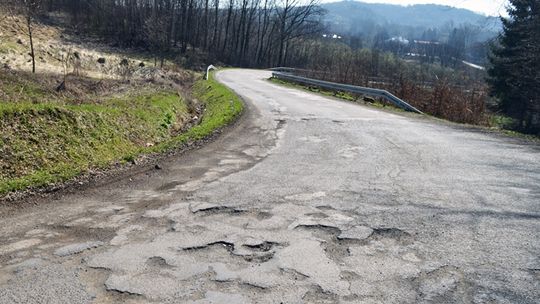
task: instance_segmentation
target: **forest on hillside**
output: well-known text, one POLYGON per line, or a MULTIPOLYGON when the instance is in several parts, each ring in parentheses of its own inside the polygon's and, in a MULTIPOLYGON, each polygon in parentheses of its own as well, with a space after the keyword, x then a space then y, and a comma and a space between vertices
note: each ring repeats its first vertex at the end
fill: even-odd
POLYGON ((404 6, 387 4, 367 3, 356 1, 341 1, 321 4, 327 12, 324 18, 325 26, 333 32, 341 36, 345 42, 354 48, 363 47, 376 48, 410 58, 416 56, 425 61, 436 61, 435 55, 442 56, 441 64, 451 64, 450 55, 457 54, 459 58, 482 65, 487 63, 487 51, 489 47, 489 43, 495 39, 503 27, 498 17, 487 16, 464 9, 434 4, 421 4, 404 6), (417 49, 425 50, 427 45, 430 49, 429 56, 419 56, 424 54, 417 49))
POLYGON ((68 22, 72 29, 82 34, 99 36, 117 45, 124 47, 143 47, 156 54, 159 59, 185 53, 203 53, 208 56, 208 61, 219 61, 233 65, 257 67, 280 65, 290 61, 288 54, 294 45, 293 41, 317 35, 320 31, 320 18, 323 12, 314 0, 305 3, 301 0, 125 0, 121 1, 99 0, 18 0, 34 7, 30 9, 37 14, 44 12, 62 12, 67 14, 68 22))
MULTIPOLYGON (((382 29, 366 43, 366 37, 349 30, 347 38, 332 34, 332 29, 325 20, 327 12, 317 0, 52 0, 2 0, 10 12, 24 15, 30 37, 33 22, 46 22, 51 15, 62 16, 65 26, 79 35, 97 37, 119 47, 140 48, 153 54, 156 65, 163 65, 164 59, 173 60, 185 67, 199 69, 209 63, 261 68, 284 66, 300 68, 309 71, 312 77, 353 84, 383 88, 411 102, 427 113, 457 122, 489 125, 493 124, 493 115, 486 115, 486 110, 511 116, 515 120, 504 124, 529 133, 537 133, 540 122, 537 97, 532 96, 519 111, 514 111, 508 96, 497 91, 505 81, 486 81, 488 74, 483 69, 473 68, 465 64, 470 57, 483 58, 482 62, 496 64, 495 58, 509 55, 502 52, 489 51, 505 43, 504 39, 481 43, 474 39, 475 28, 458 24, 447 29, 444 40, 436 28, 425 30, 419 40, 404 42, 405 38, 392 36, 388 30, 382 29)), ((505 34, 512 32, 507 28, 524 13, 532 18, 524 23, 538 22, 538 2, 529 0, 515 2, 509 9, 513 19, 503 22, 505 34)), ((524 41, 537 45, 538 26, 515 31, 525 36, 524 41)), ((530 56, 532 66, 537 65, 537 56, 528 48, 515 56, 530 56)), ((528 81, 528 88, 539 83, 533 74, 528 81)), ((514 92, 519 94, 528 89, 521 84, 514 92)), ((36 57, 32 48, 29 53, 32 59, 36 57)))
MULTIPOLYGON (((327 21, 337 12, 330 10, 340 3, 320 5, 318 0, 126 0, 122 1, 100 0, 2 0, 12 7, 30 15, 34 18, 60 12, 66 15, 67 22, 72 30, 81 34, 97 36, 123 47, 143 47, 155 53, 161 59, 180 53, 184 54, 195 50, 208 56, 208 61, 220 61, 228 64, 248 67, 297 66, 304 64, 306 55, 313 55, 306 51, 305 42, 310 48, 312 40, 321 40, 327 34, 340 29, 327 21)), ((417 44, 415 50, 404 46, 403 40, 395 36, 398 32, 391 30, 398 25, 387 24, 382 26, 370 21, 376 28, 371 30, 368 24, 357 24, 354 31, 342 33, 343 39, 338 40, 352 49, 372 48, 402 56, 412 52, 419 55, 419 59, 432 63, 436 61, 445 66, 454 65, 469 54, 466 50, 477 40, 473 36, 476 29, 464 24, 447 25, 444 31, 437 26, 423 28, 423 32, 403 39, 420 39, 438 43, 425 46, 417 44)), ((485 49, 475 55, 485 58, 485 49)), ((470 16, 463 19, 470 20, 470 16)))

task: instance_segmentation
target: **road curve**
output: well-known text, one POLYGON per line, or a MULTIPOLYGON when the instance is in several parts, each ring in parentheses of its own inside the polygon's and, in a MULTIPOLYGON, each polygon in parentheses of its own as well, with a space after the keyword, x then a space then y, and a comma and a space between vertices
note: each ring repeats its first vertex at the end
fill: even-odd
POLYGON ((275 85, 268 81, 269 72, 253 70, 229 70, 218 73, 218 79, 243 97, 248 107, 243 118, 215 141, 203 147, 162 162, 163 170, 144 169, 118 180, 110 180, 80 192, 67 193, 52 200, 18 210, 0 208, 0 303, 429 303, 538 303, 540 288, 540 145, 409 114, 396 114, 275 85))

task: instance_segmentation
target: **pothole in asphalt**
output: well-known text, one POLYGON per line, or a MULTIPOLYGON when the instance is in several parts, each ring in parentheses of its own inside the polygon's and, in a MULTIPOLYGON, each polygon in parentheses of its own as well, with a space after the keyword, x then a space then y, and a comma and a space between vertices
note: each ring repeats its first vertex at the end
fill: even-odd
POLYGON ((161 186, 157 188, 156 187, 156 191, 167 191, 173 189, 183 183, 177 181, 173 181, 173 182, 166 183, 161 186))
POLYGON ((316 212, 312 213, 308 213, 304 215, 310 217, 322 219, 322 218, 326 218, 330 217, 326 214, 322 212, 316 212))
POLYGON ((258 263, 262 263, 266 262, 270 260, 274 257, 274 252, 265 252, 262 254, 244 255, 240 256, 246 261, 249 262, 258 263))
POLYGON ((163 258, 159 256, 155 256, 147 259, 146 264, 151 267, 160 268, 172 268, 174 267, 169 264, 168 264, 166 260, 163 258))
POLYGON ((342 271, 340 276, 343 280, 350 281, 360 279, 360 275, 357 274, 357 273, 350 271, 342 271))
POLYGON ((234 244, 229 242, 221 241, 219 241, 200 246, 183 248, 184 251, 195 251, 200 250, 211 249, 212 247, 225 248, 231 254, 234 250, 234 244))
MULTIPOLYGON (((270 291, 270 288, 268 288, 247 282, 239 282, 236 280, 227 280, 225 281, 215 280, 211 282, 216 285, 214 288, 224 290, 236 290, 240 289, 244 291, 244 292, 256 294, 258 295, 262 293, 266 293, 270 291)), ((246 303, 244 302, 227 302, 226 300, 223 302, 202 302, 205 303, 229 303, 233 304, 240 303, 246 303)))
POLYGON ((263 263, 270 260, 274 257, 275 252, 273 249, 277 246, 283 246, 277 243, 264 241, 260 243, 236 245, 233 243, 225 241, 218 241, 202 246, 183 248, 182 251, 193 252, 210 252, 214 249, 224 249, 228 252, 230 256, 243 259, 244 261, 252 263, 263 263))
POLYGON ((467 281, 466 281, 462 272, 459 268, 452 266, 443 266, 431 271, 422 273, 411 281, 417 286, 417 293, 423 298, 436 300, 438 299, 453 300, 450 302, 459 302, 467 292, 471 287, 467 281))
POLYGON ((247 210, 235 208, 230 206, 212 204, 208 203, 192 203, 190 207, 191 212, 195 214, 207 215, 220 214, 226 213, 227 214, 238 214, 245 213, 247 210))
POLYGON ((204 215, 223 214, 230 214, 232 215, 237 214, 241 214, 246 212, 246 210, 239 209, 228 207, 212 207, 214 208, 209 208, 205 210, 198 211, 197 213, 203 214, 204 215))
POLYGON ((411 244, 414 240, 413 236, 409 233, 403 230, 396 228, 373 228, 373 232, 369 238, 371 240, 391 239, 399 242, 405 244, 411 244))
POLYGON ((335 304, 339 303, 339 298, 337 295, 330 293, 324 291, 320 286, 316 285, 315 285, 310 288, 310 289, 302 298, 305 303, 311 303, 332 304, 336 303, 335 304))
POLYGON ((269 219, 273 217, 273 214, 269 212, 264 211, 262 212, 257 212, 256 214, 256 218, 260 220, 262 220, 269 219))
POLYGON ((366 245, 373 241, 387 241, 389 240, 404 245, 412 244, 415 240, 411 234, 403 230, 396 228, 373 228, 365 226, 357 226, 343 231, 337 236, 337 238, 340 244, 345 245, 357 244, 358 245, 366 245))
POLYGON ((350 244, 348 243, 363 244, 367 244, 368 240, 373 234, 373 229, 369 227, 360 225, 361 226, 355 226, 346 230, 343 230, 337 237, 340 242, 350 244))
POLYGON ((102 246, 104 243, 100 241, 89 241, 89 242, 70 244, 60 248, 55 251, 54 253, 56 256, 63 257, 74 255, 82 252, 88 250, 96 248, 102 246))
POLYGON ((324 250, 324 251, 328 257, 336 261, 341 262, 342 262, 344 258, 350 256, 349 246, 345 246, 340 243, 333 240, 322 243, 321 245, 324 250))
POLYGON ((286 268, 281 268, 279 269, 282 275, 284 274, 291 278, 292 280, 297 281, 303 281, 309 278, 310 277, 306 275, 301 273, 294 269, 286 268))
POLYGON ((317 209, 324 211, 330 211, 337 210, 333 207, 328 205, 323 205, 319 206, 316 206, 317 209))
POLYGON ((62 225, 53 225, 46 227, 55 231, 60 233, 62 238, 74 238, 76 242, 77 239, 84 240, 93 239, 105 242, 110 241, 116 234, 116 230, 111 228, 96 228, 81 226, 71 226, 67 227, 62 225))
POLYGON ((283 127, 286 123, 286 120, 284 119, 278 119, 274 120, 277 122, 277 129, 279 129, 283 127))
POLYGON ((258 294, 262 292, 268 292, 270 291, 269 288, 268 288, 254 284, 247 282, 242 282, 238 284, 241 285, 239 286, 246 288, 251 289, 258 294))
POLYGON ((270 250, 275 246, 279 244, 272 242, 264 241, 263 243, 257 244, 251 245, 253 244, 245 244, 241 246, 251 249, 252 251, 265 252, 269 251, 270 250))
POLYGON ((306 230, 313 232, 317 237, 321 237, 326 238, 327 235, 332 235, 330 236, 337 237, 341 232, 341 230, 335 227, 318 224, 313 224, 315 225, 299 225, 295 227, 295 229, 306 230))
POLYGON ((332 227, 323 225, 299 225, 294 229, 301 229, 306 230, 311 232, 313 236, 322 240, 321 245, 324 251, 328 257, 334 260, 340 261, 344 258, 350 255, 349 248, 338 240, 338 235, 340 235, 342 231, 336 227, 332 227))
POLYGON ((130 300, 140 299, 145 297, 141 294, 132 292, 118 289, 111 287, 106 286, 106 288, 107 292, 114 296, 114 299, 116 303, 122 303, 127 302, 130 300))

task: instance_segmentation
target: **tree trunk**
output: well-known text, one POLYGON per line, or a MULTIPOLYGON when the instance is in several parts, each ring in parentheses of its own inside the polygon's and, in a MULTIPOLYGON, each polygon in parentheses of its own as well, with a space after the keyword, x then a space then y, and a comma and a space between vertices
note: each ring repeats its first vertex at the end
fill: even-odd
POLYGON ((221 34, 221 30, 218 31, 218 27, 219 7, 219 0, 215 0, 215 7, 214 26, 213 40, 212 45, 215 52, 216 50, 215 49, 219 47, 218 46, 220 41, 220 34, 219 37, 217 33, 221 34))
POLYGON ((209 18, 209 0, 205 0, 204 20, 204 27, 203 32, 204 32, 203 36, 204 36, 203 46, 206 51, 208 44, 208 36, 209 18))
POLYGON ((27 25, 29 38, 30 46, 30 54, 32 62, 32 73, 35 73, 36 71, 35 56, 33 40, 32 23, 32 18, 29 13, 29 15, 27 17, 27 25))
POLYGON ((173 49, 174 48, 176 44, 176 3, 173 3, 172 6, 172 10, 170 35, 168 43, 169 42, 173 43, 172 44, 173 49))
POLYGON ((230 0, 229 5, 227 16, 224 39, 223 45, 221 53, 223 56, 223 52, 224 54, 228 42, 228 38, 230 23, 230 21, 233 9, 233 0, 230 0))
POLYGON ((279 47, 278 62, 278 66, 282 66, 283 59, 283 55, 285 43, 284 39, 281 34, 279 43, 280 43, 279 47))

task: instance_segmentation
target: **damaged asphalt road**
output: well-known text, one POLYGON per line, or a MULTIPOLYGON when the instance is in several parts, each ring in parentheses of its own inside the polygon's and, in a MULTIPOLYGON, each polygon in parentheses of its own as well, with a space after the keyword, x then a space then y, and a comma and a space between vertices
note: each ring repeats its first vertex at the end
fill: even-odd
POLYGON ((78 193, 68 194, 21 208, 0 207, 0 303, 406 303, 538 303, 540 296, 540 151, 539 145, 415 116, 390 113, 278 86, 266 81, 270 72, 250 70, 230 70, 219 73, 218 78, 245 98, 248 110, 238 123, 212 143, 159 164, 163 170, 140 170, 116 181, 109 180, 78 193))

